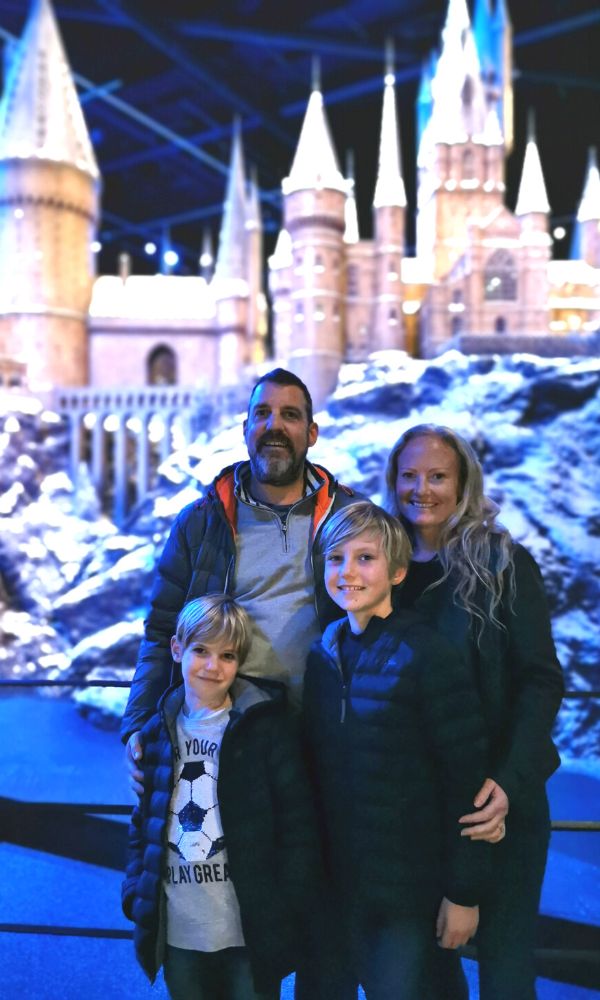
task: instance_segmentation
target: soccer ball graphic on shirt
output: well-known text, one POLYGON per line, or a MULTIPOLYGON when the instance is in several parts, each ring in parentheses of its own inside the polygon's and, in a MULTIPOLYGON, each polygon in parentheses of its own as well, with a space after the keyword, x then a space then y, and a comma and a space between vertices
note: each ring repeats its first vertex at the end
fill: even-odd
POLYGON ((171 803, 170 815, 178 821, 171 826, 169 846, 182 860, 189 861, 209 860, 224 849, 225 842, 216 804, 217 767, 210 762, 199 760, 185 763, 175 787, 171 803))

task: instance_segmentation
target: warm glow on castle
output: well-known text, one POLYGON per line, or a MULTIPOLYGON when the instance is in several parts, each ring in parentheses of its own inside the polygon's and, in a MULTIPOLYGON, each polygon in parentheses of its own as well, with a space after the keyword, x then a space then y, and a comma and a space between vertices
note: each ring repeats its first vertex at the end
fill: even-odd
MULTIPOLYGON (((384 77, 377 179, 373 200, 373 239, 360 238, 353 180, 342 175, 318 84, 310 97, 289 174, 282 182, 283 224, 269 265, 269 296, 275 361, 297 371, 321 398, 334 387, 341 362, 365 360, 374 350, 399 349, 428 358, 452 346, 469 353, 526 351, 559 356, 596 352, 600 312, 600 175, 592 153, 578 211, 572 261, 553 261, 544 171, 532 121, 525 150, 512 154, 522 159, 521 183, 514 213, 505 206, 505 162, 513 143, 511 26, 502 0, 490 11, 486 0, 477 0, 472 23, 464 0, 450 0, 438 55, 424 67, 418 99, 416 257, 405 256, 406 203, 392 62, 384 77)), ((245 173, 241 131, 235 130, 216 262, 199 277, 131 275, 125 258, 120 275, 95 277, 92 248, 98 230, 100 175, 50 0, 34 0, 24 34, 12 57, 0 110, 0 255, 4 265, 0 270, 0 386, 25 385, 34 393, 60 387, 110 388, 168 384, 213 388, 242 381, 247 367, 265 361, 268 320, 258 188, 245 173)))

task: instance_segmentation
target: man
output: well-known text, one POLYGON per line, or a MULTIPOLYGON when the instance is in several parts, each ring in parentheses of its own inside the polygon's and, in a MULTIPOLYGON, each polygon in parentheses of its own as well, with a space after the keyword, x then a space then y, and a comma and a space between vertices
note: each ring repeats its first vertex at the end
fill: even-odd
POLYGON ((251 392, 244 434, 250 460, 222 470, 204 497, 184 508, 177 518, 160 559, 142 644, 121 731, 127 750, 133 788, 141 794, 143 777, 135 763, 142 758, 138 732, 155 711, 158 699, 170 682, 173 666, 169 647, 179 611, 187 601, 211 592, 229 592, 246 609, 254 623, 252 649, 244 665, 245 674, 277 678, 286 684, 291 705, 299 708, 306 655, 313 641, 339 612, 324 589, 322 560, 312 548, 318 531, 333 513, 357 497, 351 490, 337 483, 327 471, 308 462, 306 456, 318 437, 310 393, 302 381, 291 372, 276 368, 259 379, 251 392))

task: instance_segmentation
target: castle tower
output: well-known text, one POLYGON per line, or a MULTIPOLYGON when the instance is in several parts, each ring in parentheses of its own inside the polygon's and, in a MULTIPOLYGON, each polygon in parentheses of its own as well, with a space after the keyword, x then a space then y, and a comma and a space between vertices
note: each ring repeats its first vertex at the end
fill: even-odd
POLYGON ((247 245, 247 278, 249 291, 248 324, 247 334, 249 350, 249 360, 254 364, 260 364, 266 357, 266 341, 268 329, 266 300, 263 289, 263 232, 258 183, 255 171, 253 171, 247 185, 246 212, 245 224, 247 245))
POLYGON ((432 98, 431 85, 437 62, 437 57, 434 51, 423 63, 416 105, 417 141, 417 148, 419 145, 424 131, 431 116, 433 102, 432 98))
POLYGON ((327 120, 319 84, 315 81, 308 104, 290 174, 282 183, 284 207, 284 226, 291 236, 293 260, 291 292, 292 313, 291 351, 286 364, 309 385, 318 406, 336 386, 339 367, 344 353, 343 317, 345 208, 347 184, 340 171, 327 120))
POLYGON ((530 117, 527 142, 515 213, 520 223, 523 252, 519 266, 519 288, 518 297, 522 305, 522 330, 532 334, 547 333, 549 329, 548 297, 549 293, 548 267, 551 251, 551 238, 549 234, 549 216, 550 210, 532 118, 530 117))
POLYGON ((375 347, 372 326, 372 302, 374 249, 372 240, 360 240, 358 216, 355 194, 355 185, 353 157, 349 152, 346 169, 348 187, 345 210, 345 227, 344 236, 346 267, 345 326, 346 341, 345 358, 349 361, 363 361, 375 347))
POLYGON ((269 258, 268 262, 269 272, 269 290, 271 299, 273 346, 275 358, 281 362, 287 364, 292 350, 292 308, 291 297, 292 275, 292 243, 291 238, 287 230, 282 228, 279 233, 273 254, 269 258))
POLYGON ((506 157, 510 154, 513 148, 514 138, 514 106, 512 76, 513 68, 513 57, 512 26, 509 18, 505 0, 496 0, 496 7, 492 17, 490 33, 491 37, 492 53, 496 69, 498 100, 497 110, 504 138, 506 157))
POLYGON ((0 107, 0 356, 25 363, 28 386, 39 393, 57 385, 68 386, 85 385, 88 379, 87 312, 90 303, 94 273, 91 245, 96 232, 100 175, 50 0, 34 0, 24 32, 13 54, 0 107))
POLYGON ((503 137, 498 127, 491 128, 490 109, 487 102, 476 45, 470 26, 465 0, 450 0, 446 22, 442 34, 442 48, 431 87, 433 102, 431 117, 423 133, 418 155, 417 255, 429 270, 433 281, 445 277, 469 246, 469 225, 488 216, 502 204, 504 185, 498 165, 502 163, 503 137))
POLYGON ((589 155, 587 173, 581 200, 578 207, 571 254, 572 259, 582 259, 593 267, 600 268, 600 175, 598 167, 595 148, 590 148, 589 155))
POLYGON ((401 349, 405 347, 402 307, 401 266, 404 253, 404 242, 406 197, 402 171, 395 93, 395 80, 392 57, 389 52, 385 78, 378 169, 373 206, 374 218, 375 263, 372 332, 373 349, 401 349))
POLYGON ((241 368, 249 361, 248 338, 249 310, 249 266, 246 222, 248 209, 247 202, 245 168, 240 124, 236 119, 233 129, 231 154, 214 276, 211 285, 216 302, 217 326, 220 335, 219 346, 219 383, 225 385, 236 382, 241 368))

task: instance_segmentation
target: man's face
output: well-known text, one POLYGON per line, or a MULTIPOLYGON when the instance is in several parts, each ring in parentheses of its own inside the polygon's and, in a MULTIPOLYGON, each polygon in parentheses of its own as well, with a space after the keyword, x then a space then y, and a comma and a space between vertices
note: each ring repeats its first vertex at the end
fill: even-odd
POLYGON ((296 482, 303 476, 307 450, 317 441, 318 429, 314 422, 309 423, 305 398, 301 390, 295 386, 278 385, 267 381, 261 384, 253 394, 247 419, 244 423, 244 435, 250 459, 252 475, 258 482, 274 486, 286 486, 296 482))

